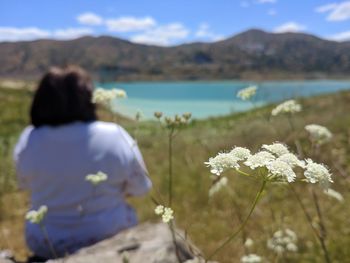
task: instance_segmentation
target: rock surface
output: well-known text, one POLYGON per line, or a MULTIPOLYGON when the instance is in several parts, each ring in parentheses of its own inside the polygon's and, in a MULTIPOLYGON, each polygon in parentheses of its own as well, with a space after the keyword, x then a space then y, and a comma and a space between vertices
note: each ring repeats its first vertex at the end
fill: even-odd
MULTIPOLYGON (((169 228, 166 224, 161 223, 157 224, 145 223, 134 228, 126 230, 111 238, 100 242, 90 247, 84 248, 78 251, 78 252, 63 259, 51 260, 47 263, 112 263, 170 263, 178 263, 169 228)), ((189 241, 184 241, 183 234, 179 233, 179 230, 176 230, 177 234, 177 240, 178 254, 181 259, 181 262, 186 262, 188 260, 194 259, 193 250, 199 251, 191 245, 189 241)), ((195 260, 189 262, 201 262, 196 260, 195 260)))
POLYGON ((12 261, 13 257, 13 253, 9 250, 0 250, 0 263, 12 263, 15 261, 12 261))

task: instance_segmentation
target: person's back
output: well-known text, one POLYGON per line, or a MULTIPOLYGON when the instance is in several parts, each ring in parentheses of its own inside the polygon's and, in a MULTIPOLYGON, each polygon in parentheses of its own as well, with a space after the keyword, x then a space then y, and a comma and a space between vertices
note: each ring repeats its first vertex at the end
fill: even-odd
MULTIPOLYGON (((115 124, 92 120, 83 120, 70 121, 61 125, 36 125, 28 127, 23 133, 15 149, 15 158, 20 186, 31 191, 32 210, 44 205, 48 207, 48 213, 43 222, 56 254, 61 256, 113 235, 124 229, 132 226, 137 223, 136 215, 132 208, 125 203, 125 196, 132 195, 140 195, 146 193, 151 186, 141 155, 136 144, 124 129, 115 124), (96 174, 100 172, 107 174, 107 180, 96 185, 85 179, 87 175, 96 174)), ((53 257, 40 225, 28 222, 26 228, 26 237, 28 245, 34 253, 42 257, 49 258, 53 257)))

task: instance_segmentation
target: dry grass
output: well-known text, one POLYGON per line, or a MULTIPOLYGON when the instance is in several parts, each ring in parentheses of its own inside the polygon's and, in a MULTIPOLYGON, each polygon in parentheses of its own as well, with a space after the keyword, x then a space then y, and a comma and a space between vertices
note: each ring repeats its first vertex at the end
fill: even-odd
MULTIPOLYGON (((268 118, 271 107, 266 107, 255 111, 219 118, 214 118, 204 121, 194 121, 176 137, 174 147, 174 208, 176 215, 176 222, 181 228, 186 229, 193 241, 203 252, 208 254, 232 231, 239 226, 239 216, 244 217, 248 211, 255 194, 259 187, 259 182, 234 174, 227 174, 230 181, 230 191, 223 191, 209 200, 208 192, 211 182, 209 171, 202 163, 221 150, 228 150, 235 145, 257 150, 262 143, 270 143, 276 141, 285 141, 295 150, 294 139, 299 140, 305 153, 311 149, 303 128, 305 124, 315 123, 327 126, 335 135, 331 143, 323 147, 319 159, 331 168, 335 182, 332 187, 343 194, 346 202, 340 203, 319 192, 328 232, 328 246, 334 262, 343 262, 350 257, 350 251, 346 248, 350 247, 350 226, 347 222, 350 214, 347 204, 350 200, 349 190, 350 152, 349 140, 350 128, 350 93, 345 92, 337 94, 301 100, 305 110, 294 118, 295 127, 299 132, 291 132, 288 121, 284 117, 268 118)), ((23 257, 27 252, 24 245, 22 234, 23 216, 27 202, 26 195, 16 189, 10 151, 20 131, 27 124, 26 112, 31 95, 27 91, 0 90, 1 108, 0 122, 1 158, 0 182, 1 212, 0 230, 5 230, 8 235, 6 242, 0 243, 0 247, 10 247, 15 249, 16 255, 23 257)), ((289 255, 278 262, 323 262, 322 251, 289 189, 278 185, 270 185, 243 234, 252 238, 256 242, 251 251, 260 255, 272 262, 277 262, 274 254, 266 249, 266 241, 272 233, 282 227, 292 228, 298 235, 299 253, 289 255)), ((165 131, 155 122, 145 122, 137 123, 121 119, 120 121, 133 135, 137 129, 137 139, 144 156, 154 184, 154 191, 146 198, 130 200, 137 208, 141 220, 158 220, 153 213, 154 205, 150 200, 151 195, 159 200, 167 198, 167 139, 165 131)), ((239 258, 244 254, 243 238, 237 238, 215 258, 221 262, 239 262, 239 258)), ((294 186, 311 214, 316 216, 308 187, 302 183, 294 186)), ((100 112, 103 119, 109 119, 109 113, 100 112)))

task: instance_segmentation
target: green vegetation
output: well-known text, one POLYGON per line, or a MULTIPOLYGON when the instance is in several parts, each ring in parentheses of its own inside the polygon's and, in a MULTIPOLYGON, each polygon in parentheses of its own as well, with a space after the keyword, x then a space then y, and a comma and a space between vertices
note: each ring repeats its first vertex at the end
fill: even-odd
POLYGON ((291 79, 320 79, 339 78, 348 79, 350 67, 350 47, 348 42, 338 42, 321 39, 315 36, 301 33, 288 33, 278 34, 270 33, 259 30, 249 30, 218 42, 208 43, 193 43, 170 47, 151 46, 133 43, 117 38, 105 36, 97 37, 83 37, 78 39, 65 41, 51 40, 28 41, 13 43, 0 43, 0 76, 17 76, 29 79, 34 79, 43 74, 45 70, 53 65, 60 66, 73 64, 78 65, 93 73, 100 81, 131 80, 205 80, 240 79, 244 80, 291 79))
MULTIPOLYGON (((200 121, 194 120, 174 138, 173 153, 173 207, 177 225, 186 231, 195 244, 206 254, 213 250, 231 233, 239 227, 240 223, 247 214, 261 183, 250 178, 237 175, 229 172, 225 174, 229 179, 229 188, 218 193, 209 199, 208 191, 212 182, 209 170, 203 163, 210 157, 223 150, 229 150, 234 146, 243 146, 256 151, 261 144, 282 141, 287 143, 293 151, 297 152, 295 141, 299 141, 298 146, 305 153, 310 151, 310 144, 304 126, 311 123, 321 124, 329 128, 334 135, 332 141, 322 146, 319 155, 313 158, 328 165, 333 173, 333 188, 344 196, 344 202, 340 202, 325 195, 319 189, 318 194, 327 232, 327 245, 333 262, 343 262, 350 257, 350 251, 346 248, 350 247, 350 227, 348 220, 350 213, 347 204, 350 200, 349 190, 350 154, 349 136, 350 132, 350 91, 336 94, 305 99, 299 101, 303 106, 303 111, 295 115, 294 120, 295 131, 292 131, 287 118, 282 116, 270 118, 271 106, 244 113, 200 121)), ((321 248, 294 196, 288 187, 275 184, 269 184, 241 237, 234 240, 214 259, 223 262, 239 262, 239 258, 247 252, 258 254, 271 262, 324 262, 321 248), (292 229, 298 236, 298 253, 290 253, 276 261, 276 255, 266 247, 267 240, 272 237, 273 233, 283 227, 292 229), (254 245, 248 250, 242 245, 247 237, 254 239, 254 245)), ((27 194, 17 190, 11 155, 13 146, 19 134, 28 122, 27 114, 32 92, 24 90, 0 89, 1 106, 0 123, 0 196, 1 200, 0 215, 0 249, 6 247, 14 250, 18 258, 23 258, 27 253, 23 239, 23 218, 28 201, 27 194)), ((154 213, 155 206, 150 197, 154 197, 158 200, 166 200, 168 187, 167 132, 156 122, 137 122, 120 119, 121 125, 125 126, 130 133, 136 137, 143 154, 155 187, 150 196, 131 200, 138 210, 141 221, 159 219, 154 213)), ((317 216, 311 193, 306 186, 295 183, 294 188, 312 216, 313 224, 317 225, 317 216)), ((100 111, 101 118, 107 120, 111 118, 108 112, 100 111)))

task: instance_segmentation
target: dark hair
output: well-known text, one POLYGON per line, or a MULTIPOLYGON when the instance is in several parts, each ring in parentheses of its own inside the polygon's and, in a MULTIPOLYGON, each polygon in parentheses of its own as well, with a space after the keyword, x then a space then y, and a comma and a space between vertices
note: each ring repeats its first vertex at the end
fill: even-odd
POLYGON ((32 126, 38 127, 44 125, 57 126, 70 123, 77 121, 89 122, 97 119, 95 110, 95 106, 92 102, 93 83, 88 74, 81 68, 75 66, 71 66, 63 69, 59 68, 52 68, 44 75, 39 84, 33 99, 30 114, 32 126))

